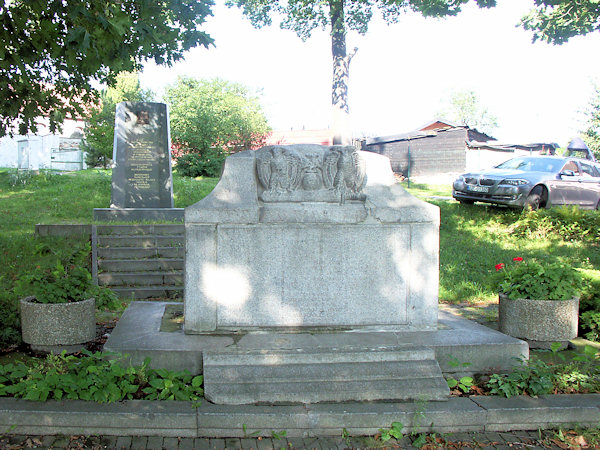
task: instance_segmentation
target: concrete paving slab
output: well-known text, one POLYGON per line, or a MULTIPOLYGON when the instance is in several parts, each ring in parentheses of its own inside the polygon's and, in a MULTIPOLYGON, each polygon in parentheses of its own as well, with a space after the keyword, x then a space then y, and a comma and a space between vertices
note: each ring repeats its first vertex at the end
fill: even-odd
POLYGON ((600 421, 600 394, 582 394, 580 395, 552 395, 535 398, 524 396, 517 396, 509 398, 504 398, 489 396, 474 396, 470 399, 487 411, 487 423, 485 429, 489 431, 534 430, 550 428, 557 425, 564 425, 597 426, 600 421))
POLYGON ((0 427, 14 427, 11 432, 29 434, 77 434, 122 435, 196 436, 197 426, 196 411, 191 402, 152 402, 135 400, 116 403, 102 404, 90 402, 66 400, 62 401, 33 402, 11 398, 3 398, 0 402, 0 427))
POLYGON ((486 422, 486 412, 467 398, 452 398, 446 402, 424 402, 366 403, 327 404, 317 404, 308 406, 311 435, 319 436, 324 435, 330 436, 341 435, 342 429, 346 429, 350 435, 372 435, 377 433, 380 428, 389 428, 392 422, 401 422, 407 432, 421 432, 432 431, 441 432, 464 431, 478 431, 484 429, 486 422))

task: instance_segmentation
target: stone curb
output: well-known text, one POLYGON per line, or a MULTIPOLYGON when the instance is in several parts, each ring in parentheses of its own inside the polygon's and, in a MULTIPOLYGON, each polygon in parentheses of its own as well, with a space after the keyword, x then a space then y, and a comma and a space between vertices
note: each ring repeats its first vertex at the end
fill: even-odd
POLYGON ((215 438, 271 437, 273 432, 286 431, 286 437, 339 437, 344 429, 351 435, 374 435, 381 429, 389 428, 394 421, 403 423, 405 432, 434 432, 439 433, 531 430, 570 426, 582 426, 597 427, 600 423, 600 394, 542 396, 537 398, 521 396, 508 399, 495 397, 475 396, 468 398, 453 398, 446 402, 385 403, 381 402, 298 405, 246 405, 242 406, 216 405, 204 401, 197 408, 190 402, 132 400, 117 403, 105 404, 69 400, 40 403, 11 398, 0 398, 0 427, 12 434, 34 434, 38 435, 73 434, 116 436, 208 437, 215 438))

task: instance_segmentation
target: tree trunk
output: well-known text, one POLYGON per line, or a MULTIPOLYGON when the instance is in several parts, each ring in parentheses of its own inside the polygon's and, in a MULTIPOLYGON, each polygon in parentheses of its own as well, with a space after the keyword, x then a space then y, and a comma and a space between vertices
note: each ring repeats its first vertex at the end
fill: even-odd
POLYGON ((333 66, 332 95, 332 123, 333 143, 337 145, 350 143, 349 128, 348 90, 349 68, 350 62, 357 49, 354 49, 349 56, 346 50, 346 29, 344 11, 344 0, 330 0, 330 12, 333 66))

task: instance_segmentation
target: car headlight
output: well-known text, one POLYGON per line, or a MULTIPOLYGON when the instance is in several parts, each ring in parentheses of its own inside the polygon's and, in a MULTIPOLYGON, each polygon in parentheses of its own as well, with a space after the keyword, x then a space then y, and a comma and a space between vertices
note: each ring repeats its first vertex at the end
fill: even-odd
POLYGON ((529 184, 529 181, 524 179, 505 179, 500 182, 501 185, 522 186, 521 185, 529 184))

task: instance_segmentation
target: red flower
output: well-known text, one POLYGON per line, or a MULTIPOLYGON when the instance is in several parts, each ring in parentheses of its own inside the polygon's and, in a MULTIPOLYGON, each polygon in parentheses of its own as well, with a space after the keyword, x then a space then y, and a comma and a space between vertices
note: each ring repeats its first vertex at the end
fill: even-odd
POLYGON ((505 267, 504 263, 498 263, 500 264, 496 264, 495 267, 496 271, 498 271, 504 268, 505 267))
POLYGON ((524 261, 523 260, 523 258, 521 257, 517 257, 513 258, 513 261, 518 262, 524 261))

